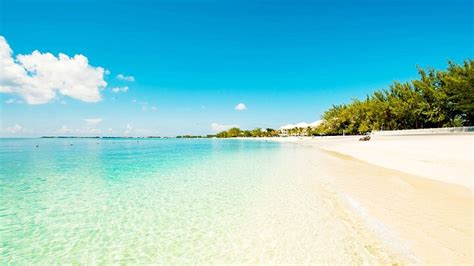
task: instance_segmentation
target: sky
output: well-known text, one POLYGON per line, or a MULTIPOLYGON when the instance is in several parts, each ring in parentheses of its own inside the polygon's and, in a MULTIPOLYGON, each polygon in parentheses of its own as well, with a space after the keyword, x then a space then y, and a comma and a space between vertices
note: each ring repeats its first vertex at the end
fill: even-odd
POLYGON ((406 81, 417 77, 417 66, 445 69, 448 59, 460 63, 474 55, 474 9, 472 0, 353 1, 333 0, 297 1, 167 0, 159 1, 129 0, 102 1, 82 0, 22 0, 0 0, 0 129, 0 137, 56 135, 172 136, 186 134, 209 134, 234 126, 246 129, 261 127, 277 128, 288 123, 309 122, 319 120, 324 111, 332 105, 349 102, 352 98, 361 98, 377 89, 387 88, 394 80, 406 81))

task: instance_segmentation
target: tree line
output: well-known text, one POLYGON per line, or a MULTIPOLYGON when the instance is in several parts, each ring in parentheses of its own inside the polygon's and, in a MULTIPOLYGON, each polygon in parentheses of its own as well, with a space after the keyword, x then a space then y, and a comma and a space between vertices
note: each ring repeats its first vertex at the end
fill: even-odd
MULTIPOLYGON (((296 128, 288 130, 289 135, 326 135, 363 134, 376 130, 393 130, 431 128, 463 126, 474 126, 474 61, 469 59, 460 64, 450 61, 446 70, 436 70, 432 68, 426 69, 418 68, 419 78, 408 82, 395 82, 387 89, 377 90, 363 100, 355 99, 347 104, 334 105, 322 114, 322 123, 315 128, 296 128)), ((219 138, 242 137, 272 137, 277 136, 282 132, 269 128, 265 130, 258 128, 251 130, 242 130, 235 127, 228 130, 220 132, 214 136, 219 138)))
POLYGON ((349 104, 334 105, 321 116, 323 121, 316 129, 313 134, 324 135, 355 134, 363 134, 375 130, 392 130, 449 127, 474 125, 474 60, 467 60, 459 65, 450 61, 446 70, 435 70, 431 68, 426 70, 418 68, 420 78, 407 82, 395 82, 387 89, 377 90, 363 100, 355 99, 349 104))
POLYGON ((224 131, 220 132, 215 135, 215 137, 220 138, 244 137, 275 137, 279 135, 279 130, 277 130, 270 128, 263 129, 259 128, 256 128, 252 130, 242 130, 236 127, 234 127, 224 131))

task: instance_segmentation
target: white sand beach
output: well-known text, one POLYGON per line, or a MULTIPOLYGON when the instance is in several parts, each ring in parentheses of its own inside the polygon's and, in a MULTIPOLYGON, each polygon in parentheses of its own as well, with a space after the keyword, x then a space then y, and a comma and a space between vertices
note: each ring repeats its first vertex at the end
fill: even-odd
POLYGON ((473 195, 472 191, 473 169, 473 135, 439 135, 437 136, 414 136, 374 137, 368 142, 358 141, 358 137, 290 138, 278 138, 274 140, 301 145, 307 152, 307 157, 325 161, 320 170, 330 176, 332 186, 338 191, 348 207, 361 219, 365 222, 367 227, 393 250, 404 263, 455 264, 473 264, 473 195))
POLYGON ((472 190, 473 186, 474 135, 428 135, 424 136, 372 136, 371 141, 357 141, 359 137, 318 138, 311 141, 320 148, 326 150, 336 152, 353 157, 368 163, 430 179, 460 185, 468 188, 472 190))

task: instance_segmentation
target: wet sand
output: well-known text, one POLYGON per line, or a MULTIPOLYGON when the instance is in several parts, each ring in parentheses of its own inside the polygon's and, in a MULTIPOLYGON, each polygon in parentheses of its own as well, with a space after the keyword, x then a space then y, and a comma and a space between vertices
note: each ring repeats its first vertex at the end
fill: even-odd
MULTIPOLYGON (((348 207, 360 218, 365 222, 366 226, 397 254, 404 263, 453 264, 473 264, 473 191, 465 186, 434 180, 371 164, 341 153, 325 150, 316 141, 300 141, 295 144, 305 147, 309 157, 316 158, 324 161, 321 172, 331 176, 333 188, 344 198, 348 207), (319 154, 324 152, 325 156, 319 154)), ((382 159, 384 154, 378 154, 382 159)))
MULTIPOLYGON (((291 263, 370 264, 470 264, 474 263, 472 250, 473 230, 473 201, 472 190, 462 186, 434 180, 371 164, 340 153, 324 150, 314 141, 292 141, 284 140, 284 154, 275 154, 281 161, 266 175, 272 176, 257 194, 253 207, 242 214, 243 221, 236 239, 229 242, 240 243, 244 239, 251 242, 238 261, 246 263, 291 263), (245 227, 245 221, 250 222, 245 227)), ((231 259, 227 262, 237 261, 231 259)))

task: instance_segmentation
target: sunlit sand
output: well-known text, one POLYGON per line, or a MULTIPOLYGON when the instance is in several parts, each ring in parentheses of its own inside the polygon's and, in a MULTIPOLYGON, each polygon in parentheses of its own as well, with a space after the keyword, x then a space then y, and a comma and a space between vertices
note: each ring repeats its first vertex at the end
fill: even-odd
POLYGON ((317 163, 321 165, 319 172, 325 173, 331 177, 333 188, 337 190, 355 215, 363 220, 366 226, 393 251, 397 253, 397 258, 406 263, 472 263, 473 217, 472 172, 472 135, 461 136, 381 137, 369 143, 360 143, 355 137, 316 139, 287 139, 281 141, 292 142, 308 152, 306 158, 317 158, 317 163), (366 162, 373 160, 377 164, 386 165, 386 168, 366 162), (406 172, 423 173, 418 176, 406 172), (349 155, 357 155, 363 161, 349 155), (407 172, 392 169, 398 168, 407 172), (402 151, 407 151, 404 157, 402 151), (432 174, 434 178, 427 178, 432 174))

